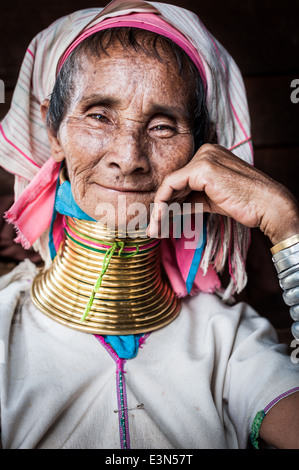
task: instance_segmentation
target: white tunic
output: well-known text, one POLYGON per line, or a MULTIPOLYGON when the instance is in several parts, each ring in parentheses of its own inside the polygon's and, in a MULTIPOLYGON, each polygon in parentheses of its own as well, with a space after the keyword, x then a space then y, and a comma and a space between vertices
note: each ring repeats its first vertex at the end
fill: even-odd
MULTIPOLYGON (((298 365, 294 364, 284 352, 285 346, 277 345, 275 332, 266 319, 260 317, 244 302, 232 307, 225 306, 215 295, 200 294, 184 300, 181 313, 171 324, 149 335, 136 357, 124 364, 128 409, 143 403, 144 408, 128 410, 130 447, 147 449, 200 448, 214 449, 227 448, 245 448, 255 414, 279 395, 299 385, 298 365)), ((79 332, 53 321, 38 310, 30 300, 30 285, 36 271, 34 265, 27 260, 10 273, 0 279, 0 339, 4 348, 4 358, 0 366, 1 418, 2 448, 120 449, 120 444, 116 382, 116 362, 94 335, 79 332)))

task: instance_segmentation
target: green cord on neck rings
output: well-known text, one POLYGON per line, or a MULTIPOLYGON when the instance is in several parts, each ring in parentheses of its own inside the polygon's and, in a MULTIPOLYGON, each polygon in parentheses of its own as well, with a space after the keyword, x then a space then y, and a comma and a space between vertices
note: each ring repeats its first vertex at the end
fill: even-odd
POLYGON ((104 257, 102 269, 100 274, 94 286, 90 297, 80 321, 82 323, 85 321, 90 312, 96 294, 101 286, 103 277, 107 270, 109 266, 110 261, 113 255, 117 248, 119 247, 118 256, 126 258, 132 257, 138 253, 140 248, 135 244, 136 248, 135 252, 127 254, 123 254, 123 251, 125 243, 121 241, 115 241, 111 247, 107 251, 104 257))

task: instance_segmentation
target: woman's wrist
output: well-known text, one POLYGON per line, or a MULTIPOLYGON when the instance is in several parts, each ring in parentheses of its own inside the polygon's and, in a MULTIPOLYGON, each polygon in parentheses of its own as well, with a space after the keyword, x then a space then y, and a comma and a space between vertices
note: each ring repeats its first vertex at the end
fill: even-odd
POLYGON ((264 227, 260 226, 265 234, 271 241, 274 246, 298 234, 299 234, 299 206, 297 201, 292 194, 285 190, 277 197, 273 197, 269 203, 263 222, 264 227))

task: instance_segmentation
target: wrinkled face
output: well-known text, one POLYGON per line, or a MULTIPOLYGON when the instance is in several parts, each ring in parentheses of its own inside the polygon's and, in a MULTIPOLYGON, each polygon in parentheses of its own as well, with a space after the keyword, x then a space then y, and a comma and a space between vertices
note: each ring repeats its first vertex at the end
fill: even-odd
POLYGON ((96 220, 100 220, 99 204, 110 203, 116 208, 116 220, 130 219, 119 206, 119 196, 126 196, 127 208, 130 204, 138 202, 143 204, 148 212, 157 190, 166 175, 186 165, 193 155, 194 147, 190 112, 190 85, 178 74, 177 65, 163 57, 163 51, 159 51, 163 58, 163 62, 140 51, 126 50, 118 43, 109 48, 109 56, 104 54, 100 57, 81 57, 81 67, 76 76, 76 86, 69 109, 61 124, 57 138, 59 150, 53 157, 58 160, 65 158, 74 198, 81 209, 96 220))

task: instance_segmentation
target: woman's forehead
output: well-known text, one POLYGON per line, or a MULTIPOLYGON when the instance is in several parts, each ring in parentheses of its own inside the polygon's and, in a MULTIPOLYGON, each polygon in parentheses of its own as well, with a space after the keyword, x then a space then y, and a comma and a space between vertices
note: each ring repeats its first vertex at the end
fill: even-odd
POLYGON ((186 81, 179 73, 177 66, 173 59, 163 51, 161 51, 162 61, 141 51, 136 51, 132 49, 124 49, 119 43, 109 47, 108 54, 103 54, 99 56, 92 56, 88 54, 81 54, 79 70, 76 77, 76 101, 88 106, 98 100, 116 104, 127 99, 136 101, 145 100, 152 103, 160 103, 161 107, 166 106, 168 103, 181 109, 189 105, 190 82, 186 81))

